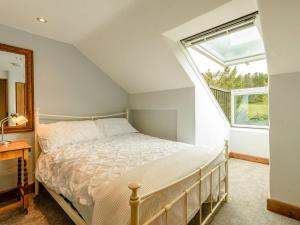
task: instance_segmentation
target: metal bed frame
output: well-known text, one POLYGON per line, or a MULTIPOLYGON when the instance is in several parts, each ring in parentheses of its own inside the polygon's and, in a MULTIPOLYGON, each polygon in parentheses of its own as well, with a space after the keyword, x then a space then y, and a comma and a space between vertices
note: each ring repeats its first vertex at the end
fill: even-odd
MULTIPOLYGON (((149 225, 153 222, 161 217, 165 217, 166 224, 170 225, 168 220, 171 209, 178 202, 184 200, 184 216, 185 220, 184 224, 188 225, 188 199, 189 195, 195 188, 199 189, 198 195, 199 199, 199 204, 197 210, 199 210, 198 216, 198 221, 200 225, 206 225, 221 205, 222 202, 228 202, 228 143, 226 140, 224 149, 225 159, 220 163, 212 168, 208 173, 204 174, 204 169, 210 162, 207 163, 197 170, 166 186, 144 196, 139 196, 138 191, 142 185, 135 182, 129 184, 128 187, 131 191, 131 195, 129 201, 131 209, 131 225, 149 225), (164 191, 169 188, 171 188, 187 179, 191 178, 197 174, 199 178, 185 189, 181 194, 175 195, 171 201, 163 207, 144 223, 140 222, 140 208, 147 199, 164 191), (202 193, 202 183, 208 180, 209 178, 210 192, 208 199, 210 205, 208 214, 204 219, 202 213, 203 204, 202 193), (219 174, 218 179, 218 197, 214 205, 213 192, 213 174, 218 170, 219 174), (225 177, 221 180, 221 168, 225 166, 225 177), (221 184, 225 184, 224 193, 221 192, 221 184)), ((63 115, 41 114, 39 113, 39 109, 35 109, 35 163, 36 163, 41 152, 40 147, 38 143, 37 130, 41 119, 58 121, 63 120, 90 120, 107 118, 122 117, 129 119, 129 109, 124 112, 97 116, 77 116, 63 115)), ((63 197, 47 187, 46 185, 43 185, 50 194, 73 221, 77 225, 88 225, 79 214, 63 197)), ((39 182, 35 179, 35 195, 39 195, 39 182)), ((174 225, 178 224, 171 224, 174 225)))

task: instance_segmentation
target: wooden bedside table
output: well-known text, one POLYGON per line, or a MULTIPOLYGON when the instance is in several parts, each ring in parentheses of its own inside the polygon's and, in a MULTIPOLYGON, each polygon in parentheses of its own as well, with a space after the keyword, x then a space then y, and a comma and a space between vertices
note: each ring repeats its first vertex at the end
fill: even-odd
POLYGON ((0 208, 0 213, 2 213, 19 207, 23 207, 24 213, 25 214, 29 213, 28 212, 29 201, 28 184, 28 152, 30 151, 31 147, 29 144, 23 141, 15 141, 7 145, 0 145, 0 161, 5 160, 17 158, 18 160, 18 173, 17 182, 18 196, 18 201, 4 206, 0 208), (23 177, 23 187, 22 184, 22 179, 21 181, 22 173, 22 158, 24 163, 23 172, 24 176, 23 177))

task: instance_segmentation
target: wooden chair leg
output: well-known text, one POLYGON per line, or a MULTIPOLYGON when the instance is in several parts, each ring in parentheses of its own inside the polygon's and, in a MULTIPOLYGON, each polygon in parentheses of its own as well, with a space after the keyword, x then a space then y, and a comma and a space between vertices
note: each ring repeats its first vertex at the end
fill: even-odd
POLYGON ((28 165, 28 150, 25 150, 24 153, 24 189, 23 204, 24 214, 27 214, 28 212, 29 200, 29 198, 28 193, 29 195, 28 186, 28 167, 27 169, 28 165))
POLYGON ((22 171, 22 158, 18 158, 17 174, 18 175, 17 180, 17 188, 18 190, 17 195, 17 199, 19 200, 21 199, 21 195, 20 191, 19 191, 22 185, 21 181, 22 171))

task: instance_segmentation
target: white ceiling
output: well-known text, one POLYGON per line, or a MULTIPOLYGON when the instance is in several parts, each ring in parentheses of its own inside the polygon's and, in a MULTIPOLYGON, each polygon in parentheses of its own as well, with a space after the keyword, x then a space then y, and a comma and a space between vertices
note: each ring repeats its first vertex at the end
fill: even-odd
MULTIPOLYGON (((177 27, 230 1, 230 0, 116 0, 59 0, 31 0, 27 1, 13 0, 1 0, 0 19, 2 24, 23 30, 46 37, 72 44, 77 48, 121 86, 130 93, 146 92, 179 88, 193 85, 173 54, 165 39, 164 33, 177 27), (49 22, 45 24, 38 23, 35 19, 37 17, 45 17, 49 22)), ((207 21, 208 24, 214 21, 207 21)))
POLYGON ((0 15, 0 23, 9 26, 53 39, 71 44, 103 25, 113 18, 119 13, 127 8, 137 0, 55 0, 28 0, 24 1, 16 0, 1 0, 0 15), (35 19, 38 17, 43 17, 48 20, 48 24, 41 24, 35 19))

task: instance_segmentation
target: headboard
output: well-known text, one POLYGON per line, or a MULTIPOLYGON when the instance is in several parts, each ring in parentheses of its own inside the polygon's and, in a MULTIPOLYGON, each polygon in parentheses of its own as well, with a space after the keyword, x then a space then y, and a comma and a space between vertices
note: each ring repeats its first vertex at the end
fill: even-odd
MULTIPOLYGON (((38 141, 37 133, 40 122, 40 120, 45 120, 49 122, 68 121, 90 120, 100 119, 111 118, 116 118, 123 117, 129 120, 129 111, 127 108, 125 112, 113 113, 114 114, 95 115, 87 116, 67 115, 62 115, 52 114, 40 113, 40 109, 36 107, 35 112, 35 118, 34 116, 35 124, 35 138, 34 159, 35 162, 34 165, 35 166, 41 151, 38 141)), ((35 180, 35 194, 37 195, 39 192, 39 184, 37 180, 35 180)))

